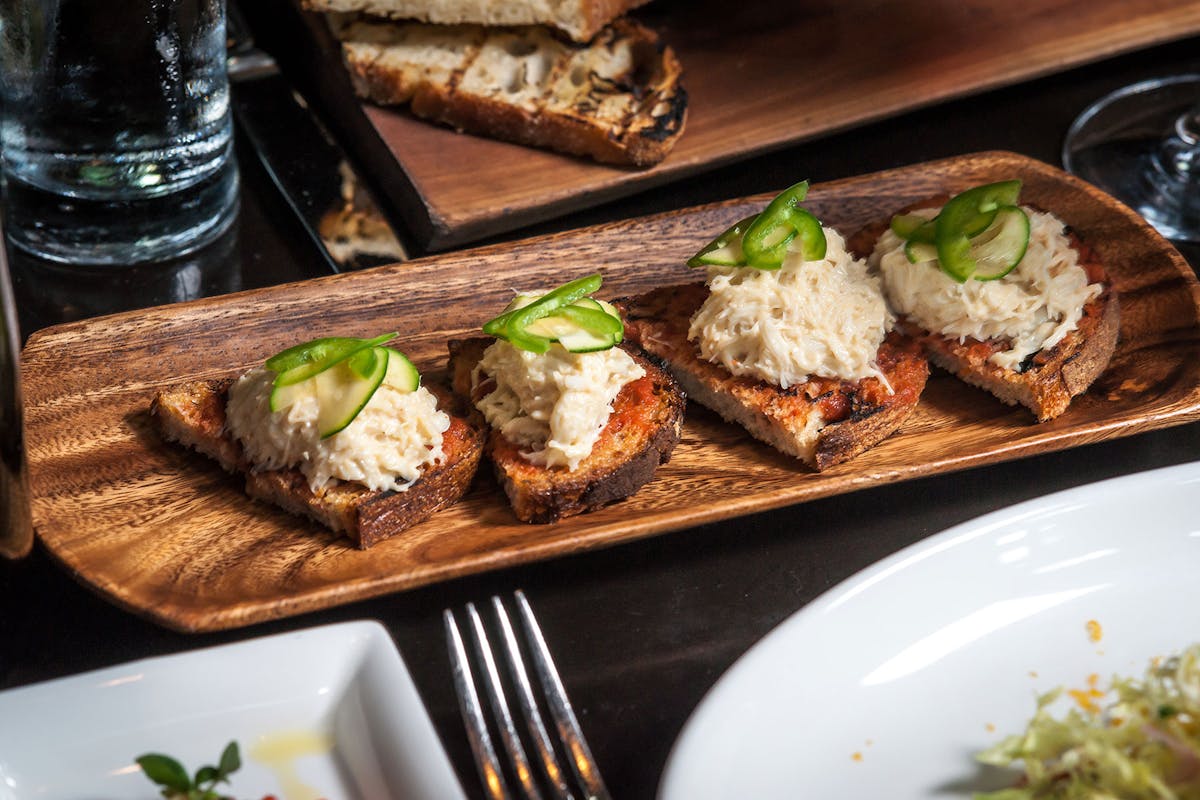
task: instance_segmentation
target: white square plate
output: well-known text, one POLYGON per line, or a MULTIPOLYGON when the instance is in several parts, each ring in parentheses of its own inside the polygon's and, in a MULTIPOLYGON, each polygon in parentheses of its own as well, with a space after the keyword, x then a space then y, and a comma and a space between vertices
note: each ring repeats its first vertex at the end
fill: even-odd
POLYGON ((141 772, 133 759, 146 752, 162 752, 179 759, 193 774, 201 764, 214 764, 230 739, 239 742, 243 765, 224 789, 240 798, 260 798, 271 793, 283 800, 403 797, 412 800, 456 800, 465 797, 405 665, 386 630, 376 622, 355 622, 321 627, 176 655, 144 660, 0 693, 0 800, 135 800, 157 797, 157 789, 141 772), (277 759, 265 755, 271 749, 284 752, 277 759))

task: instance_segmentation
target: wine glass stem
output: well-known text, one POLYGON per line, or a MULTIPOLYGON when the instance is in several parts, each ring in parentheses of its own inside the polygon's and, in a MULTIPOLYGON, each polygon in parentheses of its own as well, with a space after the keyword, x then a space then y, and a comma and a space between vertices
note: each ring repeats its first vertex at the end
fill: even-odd
POLYGON ((1200 102, 1177 118, 1172 134, 1164 140, 1160 155, 1161 164, 1167 174, 1182 182, 1200 182, 1200 102))

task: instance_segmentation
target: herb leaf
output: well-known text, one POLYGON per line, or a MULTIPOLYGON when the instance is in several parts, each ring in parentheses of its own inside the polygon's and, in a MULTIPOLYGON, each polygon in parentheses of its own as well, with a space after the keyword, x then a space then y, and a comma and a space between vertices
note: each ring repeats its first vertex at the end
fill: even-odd
POLYGON ((219 766, 203 765, 196 771, 194 779, 190 779, 185 768, 173 758, 162 754, 152 753, 138 757, 136 761, 150 780, 163 787, 161 794, 169 800, 220 800, 220 795, 212 788, 219 782, 229 783, 229 775, 242 767, 237 742, 232 740, 223 750, 219 762, 219 766))
POLYGON ((148 778, 155 783, 177 792, 186 792, 193 786, 187 772, 179 762, 169 756, 155 753, 139 756, 136 761, 148 778))
POLYGON ((225 748, 220 756, 219 765, 219 775, 218 780, 228 782, 228 775, 241 768, 241 762, 237 741, 231 741, 225 748))
POLYGON ((210 765, 204 765, 197 771, 193 781, 194 785, 197 789, 206 788, 204 785, 212 786, 222 777, 216 768, 210 765))

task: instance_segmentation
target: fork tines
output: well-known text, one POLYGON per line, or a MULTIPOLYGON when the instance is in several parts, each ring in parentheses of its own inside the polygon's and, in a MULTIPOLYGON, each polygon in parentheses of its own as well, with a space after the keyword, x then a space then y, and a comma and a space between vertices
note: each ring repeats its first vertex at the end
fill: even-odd
POLYGON ((545 707, 553 720, 558 737, 557 749, 548 732, 509 613, 498 595, 490 599, 505 661, 503 672, 498 666, 483 618, 472 602, 466 606, 470 647, 465 644, 452 609, 443 611, 453 676, 469 740, 487 797, 497 800, 522 797, 539 800, 545 796, 566 800, 580 798, 610 799, 526 597, 519 589, 514 595, 517 616, 545 707), (507 766, 501 766, 476 686, 477 681, 487 696, 495 727, 508 758, 507 766), (524 735, 517 729, 507 698, 505 683, 513 688, 525 725, 524 735), (526 747, 534 748, 537 773, 531 766, 526 747), (512 795, 507 785, 511 778, 520 788, 520 794, 512 795), (560 757, 570 764, 570 774, 560 766, 560 757), (571 787, 571 775, 580 793, 576 794, 571 787))

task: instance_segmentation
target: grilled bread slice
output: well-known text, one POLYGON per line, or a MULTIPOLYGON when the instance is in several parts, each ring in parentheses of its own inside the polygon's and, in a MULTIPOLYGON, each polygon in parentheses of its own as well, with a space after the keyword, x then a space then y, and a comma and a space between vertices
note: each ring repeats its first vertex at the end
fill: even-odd
MULTIPOLYGON (((1001 340, 980 341, 969 337, 963 341, 924 329, 901 316, 896 326, 920 342, 931 361, 966 382, 989 392, 1006 404, 1026 406, 1041 423, 1053 419, 1066 411, 1074 397, 1085 392, 1107 367, 1117 345, 1120 323, 1119 300, 1096 253, 1072 231, 1065 230, 1068 240, 1079 255, 1079 264, 1086 271, 1089 283, 1099 283, 1105 286, 1101 294, 1085 304, 1077 328, 1052 347, 1035 353, 1023 362, 1019 370, 1002 367, 988 360, 992 354, 1008 348, 1009 342, 1001 340)), ((861 231, 848 241, 848 249, 863 258, 869 257, 889 223, 883 220, 861 231)), ((931 208, 943 204, 947 198, 935 198, 910 208, 931 208)))
POLYGON ((476 414, 460 415, 452 411, 455 401, 445 390, 429 387, 438 397, 440 408, 450 414, 451 426, 443 435, 444 459, 426 470, 405 492, 375 491, 353 482, 336 481, 320 491, 312 491, 306 477, 297 468, 256 471, 243 454, 240 444, 226 431, 226 403, 232 379, 189 382, 157 392, 150 409, 164 438, 191 448, 217 461, 226 470, 244 477, 246 494, 298 515, 307 516, 350 539, 359 549, 367 548, 422 521, 440 509, 457 501, 468 489, 483 452, 484 430, 476 414))
POLYGON ((509 27, 539 25, 554 28, 577 42, 587 42, 606 25, 629 10, 644 4, 648 0, 571 0, 550 2, 546 0, 513 2, 509 0, 304 0, 304 6, 310 10, 332 12, 360 12, 381 18, 396 20, 408 20, 445 25, 468 24, 509 27))
MULTIPOLYGON (((613 402, 613 413, 592 451, 574 471, 532 464, 520 455, 520 448, 494 429, 488 435, 486 451, 516 516, 524 522, 547 523, 596 509, 634 494, 651 479, 658 466, 668 461, 680 435, 686 399, 674 380, 660 365, 630 345, 620 345, 647 372, 644 376, 625 385, 613 402)), ((487 385, 473 386, 472 372, 494 339, 479 337, 449 342, 449 366, 454 393, 473 402, 488 393, 487 385)))
POLYGON ((544 28, 490 29, 475 25, 442 26, 358 19, 333 23, 357 94, 381 105, 408 104, 414 114, 469 133, 590 157, 605 163, 646 166, 662 161, 684 130, 688 97, 680 84, 681 68, 672 50, 664 45, 652 30, 625 18, 604 29, 587 45, 564 43, 544 28))
POLYGON ((928 376, 928 364, 915 343, 891 333, 881 346, 876 361, 895 391, 889 394, 882 382, 875 378, 852 381, 812 377, 805 383, 784 389, 751 377, 733 376, 724 366, 703 360, 696 345, 687 338, 691 319, 709 294, 703 283, 658 288, 647 293, 614 301, 626 321, 626 335, 651 353, 664 359, 690 398, 745 427, 752 435, 820 471, 849 459, 883 440, 897 429, 917 403, 928 376))

